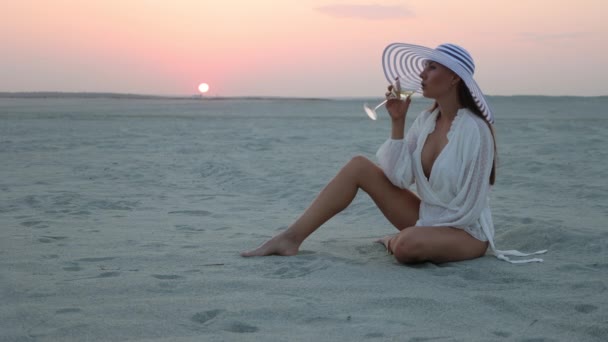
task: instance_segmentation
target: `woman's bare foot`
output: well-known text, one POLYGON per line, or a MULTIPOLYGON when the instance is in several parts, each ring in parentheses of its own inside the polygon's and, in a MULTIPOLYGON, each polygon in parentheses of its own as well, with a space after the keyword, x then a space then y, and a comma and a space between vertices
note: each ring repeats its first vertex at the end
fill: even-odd
POLYGON ((290 239, 286 236, 282 234, 279 234, 266 242, 259 247, 255 249, 247 251, 241 253, 241 256, 245 257, 260 256, 276 255, 287 256, 291 256, 297 254, 299 249, 300 244, 290 239))
POLYGON ((389 235, 374 241, 374 242, 382 244, 386 249, 389 254, 393 254, 391 249, 390 248, 390 241, 398 235, 399 234, 392 234, 394 235, 389 235))

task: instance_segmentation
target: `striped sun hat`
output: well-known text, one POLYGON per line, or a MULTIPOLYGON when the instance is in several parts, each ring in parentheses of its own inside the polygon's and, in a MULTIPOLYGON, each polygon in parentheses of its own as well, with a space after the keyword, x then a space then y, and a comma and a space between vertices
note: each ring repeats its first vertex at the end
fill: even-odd
POLYGON ((475 102, 487 121, 491 124, 495 123, 492 111, 481 90, 473 78, 475 67, 473 59, 465 49, 459 46, 452 44, 441 44, 437 48, 433 49, 421 46, 403 43, 394 43, 387 46, 383 53, 383 67, 386 79, 392 83, 397 77, 404 81, 405 84, 414 84, 419 85, 421 82, 420 74, 424 68, 425 61, 429 60, 439 63, 448 68, 458 75, 465 83, 469 90, 475 102))

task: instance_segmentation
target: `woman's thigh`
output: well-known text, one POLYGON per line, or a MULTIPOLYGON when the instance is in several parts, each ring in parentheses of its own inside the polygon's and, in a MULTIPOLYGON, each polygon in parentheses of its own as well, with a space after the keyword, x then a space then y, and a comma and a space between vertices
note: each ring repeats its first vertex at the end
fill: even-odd
POLYGON ((486 252, 488 246, 488 242, 479 240, 473 237, 465 231, 461 229, 450 227, 409 227, 398 234, 390 243, 391 249, 397 260, 403 263, 413 263, 429 261, 435 263, 452 262, 473 259, 483 256, 486 252))
POLYGON ((402 189, 392 184, 386 176, 380 167, 365 157, 354 157, 352 161, 357 171, 357 182, 359 187, 369 195, 384 215, 397 229, 401 230, 414 225, 417 221, 419 216, 420 199, 414 193, 407 189, 402 189))

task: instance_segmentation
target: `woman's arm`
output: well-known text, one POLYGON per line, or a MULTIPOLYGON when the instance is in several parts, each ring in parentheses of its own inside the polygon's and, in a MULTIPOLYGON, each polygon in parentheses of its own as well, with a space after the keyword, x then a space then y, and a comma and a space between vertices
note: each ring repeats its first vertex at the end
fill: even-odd
POLYGON ((405 135, 405 119, 410 100, 408 99, 404 101, 398 100, 388 100, 387 107, 392 120, 392 127, 391 136, 379 149, 376 155, 380 166, 384 173, 394 186, 404 189, 408 188, 414 181, 414 176, 412 159, 412 155, 417 145, 420 116, 416 119, 405 135))
MULTIPOLYGON (((405 130, 405 122, 408 109, 411 102, 411 96, 408 96, 405 100, 395 99, 389 99, 386 104, 386 108, 391 118, 392 123, 391 138, 397 140, 403 139, 405 130)), ((389 94, 393 86, 389 86, 389 94)))

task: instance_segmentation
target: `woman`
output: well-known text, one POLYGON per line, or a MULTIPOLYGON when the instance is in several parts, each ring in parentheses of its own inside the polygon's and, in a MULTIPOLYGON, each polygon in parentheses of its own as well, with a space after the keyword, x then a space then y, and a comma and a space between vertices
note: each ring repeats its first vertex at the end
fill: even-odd
POLYGON ((478 258, 485 255, 488 245, 499 259, 515 263, 542 261, 542 259, 512 260, 506 256, 523 256, 547 252, 543 251, 527 254, 516 251, 497 251, 493 243, 494 230, 489 203, 489 194, 495 179, 495 141, 492 125, 494 121, 492 113, 481 91, 473 79, 474 63, 467 51, 457 45, 443 44, 434 49, 409 44, 393 43, 386 48, 383 55, 384 69, 387 79, 399 78, 420 83, 423 96, 434 99, 435 103, 430 110, 422 112, 415 120, 404 138, 406 116, 411 99, 402 100, 391 97, 393 86, 389 86, 387 107, 392 123, 391 137, 377 151, 379 166, 364 157, 356 157, 346 164, 321 192, 306 211, 287 229, 254 250, 243 252, 241 256, 295 255, 303 241, 325 222, 348 206, 360 188, 369 194, 384 215, 398 229, 400 233, 377 240, 403 264, 426 262, 440 263, 478 258), (408 189, 415 182, 419 197, 408 189))

